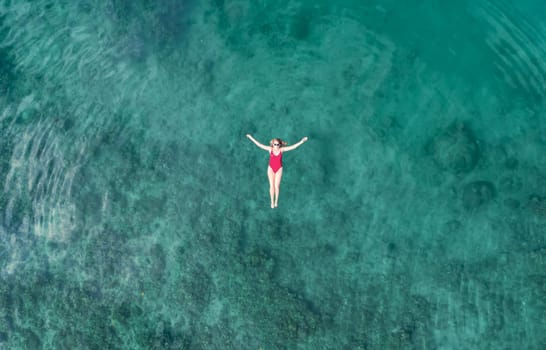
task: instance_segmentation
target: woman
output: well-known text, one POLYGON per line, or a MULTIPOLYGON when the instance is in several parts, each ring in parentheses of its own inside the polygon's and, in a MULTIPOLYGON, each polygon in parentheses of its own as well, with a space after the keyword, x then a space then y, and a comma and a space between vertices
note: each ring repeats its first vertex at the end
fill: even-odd
POLYGON ((266 146, 260 143, 249 134, 245 135, 258 147, 269 152, 270 156, 268 170, 268 174, 270 189, 271 208, 274 208, 278 206, 278 199, 283 170, 282 165, 282 153, 293 150, 300 146, 309 139, 308 137, 304 137, 297 143, 291 146, 286 147, 287 143, 278 138, 275 138, 270 141, 270 147, 266 146))

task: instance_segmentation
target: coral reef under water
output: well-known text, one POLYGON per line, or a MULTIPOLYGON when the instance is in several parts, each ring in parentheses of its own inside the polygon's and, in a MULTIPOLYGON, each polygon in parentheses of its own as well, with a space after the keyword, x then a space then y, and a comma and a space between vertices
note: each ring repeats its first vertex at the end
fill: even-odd
POLYGON ((455 173, 467 173, 473 170, 480 158, 481 152, 477 141, 468 125, 462 122, 455 122, 445 130, 431 140, 427 145, 427 149, 436 164, 442 169, 455 173))

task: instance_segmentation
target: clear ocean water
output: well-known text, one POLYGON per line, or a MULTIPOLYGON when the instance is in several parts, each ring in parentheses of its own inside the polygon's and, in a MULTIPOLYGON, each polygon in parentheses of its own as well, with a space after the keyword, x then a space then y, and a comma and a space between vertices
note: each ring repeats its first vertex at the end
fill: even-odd
POLYGON ((1 0, 0 9, 0 349, 314 349, 546 349, 546 4, 543 0, 409 1, 265 1, 217 0, 97 1, 1 0), (294 144, 306 135, 310 141, 284 156, 284 172, 278 209, 270 209, 266 153, 244 138, 247 132, 266 145, 275 136, 294 144))

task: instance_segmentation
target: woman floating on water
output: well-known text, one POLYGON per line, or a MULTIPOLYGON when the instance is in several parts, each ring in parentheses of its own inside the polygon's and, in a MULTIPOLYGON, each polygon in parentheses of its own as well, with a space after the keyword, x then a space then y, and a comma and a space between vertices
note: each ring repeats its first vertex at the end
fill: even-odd
POLYGON ((270 146, 266 146, 257 141, 249 133, 245 136, 250 139, 254 144, 260 148, 269 152, 270 156, 268 171, 267 171, 269 180, 270 188, 271 208, 274 208, 278 206, 278 200, 281 180, 283 171, 282 164, 282 153, 293 150, 297 148, 307 141, 309 137, 304 137, 296 144, 286 147, 287 143, 278 138, 275 138, 270 141, 270 146))

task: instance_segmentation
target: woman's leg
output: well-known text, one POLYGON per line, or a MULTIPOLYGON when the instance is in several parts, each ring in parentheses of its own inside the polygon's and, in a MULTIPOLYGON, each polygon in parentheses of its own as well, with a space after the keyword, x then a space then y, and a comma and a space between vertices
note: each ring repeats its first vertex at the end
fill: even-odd
POLYGON ((268 166, 268 170, 267 171, 269 182, 270 188, 270 192, 271 208, 274 208, 274 203, 275 187, 275 174, 271 168, 271 167, 268 166))
POLYGON ((278 205, 278 201, 280 190, 280 185, 282 177, 283 169, 284 168, 280 168, 274 175, 275 196, 274 207, 277 207, 278 205))

